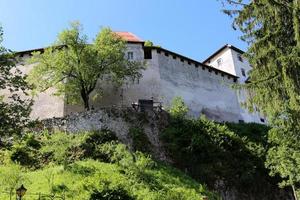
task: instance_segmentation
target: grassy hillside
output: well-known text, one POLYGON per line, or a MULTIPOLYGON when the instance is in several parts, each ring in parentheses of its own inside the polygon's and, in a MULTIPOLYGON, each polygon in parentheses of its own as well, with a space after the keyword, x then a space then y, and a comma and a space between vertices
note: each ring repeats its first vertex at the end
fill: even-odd
POLYGON ((54 195, 76 200, 117 199, 148 199, 185 200, 202 199, 206 195, 211 199, 219 199, 215 193, 210 192, 202 185, 182 173, 182 172, 164 164, 156 162, 149 156, 139 152, 130 152, 124 145, 117 142, 114 134, 108 131, 100 131, 102 132, 83 133, 74 135, 58 132, 51 134, 46 132, 34 135, 28 134, 12 143, 8 142, 2 144, 0 155, 0 181, 1 187, 0 199, 6 200, 9 199, 9 192, 15 193, 15 188, 23 184, 28 190, 23 200, 38 199, 38 193, 54 195))

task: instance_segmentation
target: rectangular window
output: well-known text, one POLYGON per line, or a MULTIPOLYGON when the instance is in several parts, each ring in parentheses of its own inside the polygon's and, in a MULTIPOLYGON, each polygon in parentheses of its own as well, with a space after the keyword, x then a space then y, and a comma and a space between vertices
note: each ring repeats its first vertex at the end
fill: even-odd
POLYGON ((145 48, 144 51, 144 59, 152 59, 152 49, 145 48))
POLYGON ((243 62, 243 58, 242 58, 241 54, 238 54, 238 60, 241 62, 243 62))
POLYGON ((222 58, 219 58, 217 61, 218 66, 221 66, 223 62, 222 58))
POLYGON ((244 68, 241 68, 241 72, 244 77, 246 77, 246 73, 244 68))
POLYGON ((128 52, 127 55, 128 60, 133 60, 133 52, 128 52))

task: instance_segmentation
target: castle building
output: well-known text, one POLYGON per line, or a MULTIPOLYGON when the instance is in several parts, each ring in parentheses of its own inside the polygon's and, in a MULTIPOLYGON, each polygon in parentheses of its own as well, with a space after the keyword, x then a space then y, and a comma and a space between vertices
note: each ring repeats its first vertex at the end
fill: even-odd
MULTIPOLYGON (((129 106, 140 99, 151 99, 156 102, 162 102, 164 108, 169 107, 173 98, 178 96, 182 97, 189 108, 189 115, 197 117, 204 113, 208 118, 218 121, 243 122, 249 122, 264 123, 264 118, 257 112, 251 113, 240 105, 247 99, 247 91, 237 91, 232 89, 232 85, 238 83, 244 84, 247 79, 247 73, 252 69, 247 60, 243 55, 243 51, 231 45, 225 45, 204 61, 200 62, 160 47, 154 46, 145 46, 143 41, 133 34, 128 32, 115 32, 120 36, 127 41, 127 50, 124 54, 128 59, 145 62, 147 68, 142 72, 143 76, 138 82, 124 84, 122 87, 117 89, 109 84, 105 86, 102 98, 91 101, 91 107, 96 108, 115 106, 129 106)), ((35 97, 31 116, 34 118, 44 119, 54 117, 62 117, 71 113, 83 110, 83 106, 68 105, 68 100, 66 96, 62 97, 53 96, 54 88, 51 88, 35 97)), ((17 54, 25 60, 30 57, 33 51, 43 51, 43 49, 36 49, 32 50, 18 52, 17 54)), ((20 62, 18 66, 24 73, 28 73, 34 66, 34 64, 29 65, 20 62)))

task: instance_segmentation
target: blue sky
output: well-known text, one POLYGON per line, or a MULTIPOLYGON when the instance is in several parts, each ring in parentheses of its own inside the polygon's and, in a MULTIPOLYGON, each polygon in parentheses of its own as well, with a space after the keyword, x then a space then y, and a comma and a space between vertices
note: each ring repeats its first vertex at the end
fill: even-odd
POLYGON ((222 6, 220 2, 216 0, 0 0, 0 22, 4 29, 4 46, 16 51, 44 47, 50 45, 55 41, 57 35, 62 29, 66 28, 71 21, 78 20, 83 24, 85 33, 92 40, 102 27, 108 26, 114 30, 119 31, 127 31, 132 32, 144 40, 151 40, 156 44, 170 50, 200 61, 204 59, 226 43, 232 44, 244 50, 247 48, 247 44, 239 40, 240 33, 232 29, 231 24, 232 20, 221 12, 222 6))

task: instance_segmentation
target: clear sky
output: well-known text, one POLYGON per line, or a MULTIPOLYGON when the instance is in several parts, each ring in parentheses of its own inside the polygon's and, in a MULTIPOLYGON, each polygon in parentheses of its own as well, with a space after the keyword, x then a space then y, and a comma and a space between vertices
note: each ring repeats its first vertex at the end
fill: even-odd
POLYGON ((101 27, 109 26, 112 30, 119 31, 128 31, 133 33, 145 40, 150 40, 162 47, 200 61, 204 59, 226 43, 232 44, 246 51, 247 44, 239 40, 240 33, 232 29, 231 25, 232 19, 221 12, 222 6, 220 2, 216 0, 0 0, 0 22, 4 29, 4 46, 16 51, 44 47, 50 45, 55 41, 57 35, 60 31, 68 26, 69 22, 76 20, 80 21, 83 25, 85 34, 92 40, 99 31, 101 27))

